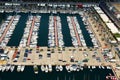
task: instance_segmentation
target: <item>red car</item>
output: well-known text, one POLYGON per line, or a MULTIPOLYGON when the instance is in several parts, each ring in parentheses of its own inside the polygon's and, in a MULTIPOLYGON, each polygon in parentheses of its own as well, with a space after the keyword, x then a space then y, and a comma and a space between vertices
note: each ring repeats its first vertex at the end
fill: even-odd
POLYGON ((27 58, 27 60, 32 60, 29 58, 27 58))

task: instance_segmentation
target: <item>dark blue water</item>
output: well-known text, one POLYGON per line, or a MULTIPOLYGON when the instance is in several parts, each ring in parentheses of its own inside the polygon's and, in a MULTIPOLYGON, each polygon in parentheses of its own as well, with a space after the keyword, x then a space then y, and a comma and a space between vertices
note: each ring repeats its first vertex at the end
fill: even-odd
POLYGON ((41 16, 40 25, 38 33, 37 46, 48 46, 48 33, 49 19, 49 15, 51 14, 40 14, 41 16))
POLYGON ((83 36, 85 40, 87 46, 89 47, 93 47, 93 43, 91 37, 90 39, 90 35, 86 29, 81 17, 78 13, 76 16, 79 24, 82 31, 83 36))
POLYGON ((2 22, 3 21, 7 18, 6 17, 5 13, 0 13, 0 25, 2 22))
POLYGON ((113 74, 112 70, 105 69, 101 69, 97 68, 92 70, 91 72, 90 69, 86 68, 83 69, 83 71, 75 72, 68 73, 65 69, 65 67, 62 72, 56 72, 55 67, 54 67, 52 72, 48 73, 43 72, 40 70, 40 66, 39 68, 39 72, 38 74, 34 74, 33 67, 31 66, 27 66, 24 71, 25 72, 17 72, 15 68, 15 71, 11 72, 10 71, 6 72, 0 72, 0 80, 106 80, 105 78, 107 74, 108 76, 110 72, 113 76, 113 74))
MULTIPOLYGON (((67 46, 73 46, 72 44, 70 32, 67 21, 67 16, 76 16, 81 27, 81 28, 83 35, 83 36, 88 47, 93 47, 93 44, 90 37, 88 32, 85 27, 85 26, 82 21, 82 18, 77 14, 73 15, 69 14, 59 14, 61 13, 55 14, 39 14, 23 13, 18 13, 22 16, 21 17, 17 25, 16 26, 15 30, 14 30, 10 40, 9 41, 7 45, 8 46, 19 46, 19 44, 24 32, 24 28, 26 27, 26 24, 25 24, 28 18, 28 15, 40 15, 41 17, 40 26, 38 32, 37 46, 48 46, 48 32, 49 20, 49 16, 52 15, 56 16, 60 16, 61 20, 62 28, 63 38, 65 45, 65 46, 69 47, 67 46)), ((6 13, 5 16, 11 15, 15 15, 17 13, 6 13)))
POLYGON ((65 43, 65 46, 70 47, 68 46, 72 46, 72 42, 70 32, 67 21, 67 18, 66 17, 70 14, 61 14, 59 15, 61 19, 62 30, 64 43, 65 43))
POLYGON ((28 14, 22 13, 20 13, 21 16, 15 28, 15 30, 14 30, 12 35, 7 45, 8 46, 19 46, 19 44, 24 32, 24 28, 26 27, 26 24, 25 24, 28 18, 28 14))

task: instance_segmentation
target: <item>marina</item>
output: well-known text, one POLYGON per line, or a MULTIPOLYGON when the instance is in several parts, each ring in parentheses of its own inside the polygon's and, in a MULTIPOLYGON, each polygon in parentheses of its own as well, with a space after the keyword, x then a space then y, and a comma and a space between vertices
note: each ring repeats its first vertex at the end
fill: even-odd
MULTIPOLYGON (((80 4, 75 7, 73 5, 73 8, 69 10, 70 5, 68 4, 62 5, 52 4, 53 5, 48 4, 49 8, 45 6, 45 10, 38 10, 38 11, 33 9, 33 11, 14 11, 10 10, 0 13, 1 15, 5 15, 5 19, 1 22, 0 29, 0 80, 7 80, 11 76, 15 74, 16 74, 16 77, 13 77, 12 80, 23 80, 27 79, 31 80, 35 79, 40 80, 38 79, 45 80, 100 80, 118 80, 120 79, 120 75, 119 73, 120 69, 119 56, 117 53, 116 48, 119 49, 119 37, 115 38, 116 33, 118 35, 120 31, 119 30, 116 26, 117 25, 111 26, 116 30, 113 30, 106 24, 109 23, 115 24, 107 17, 107 21, 102 18, 103 17, 102 8, 98 5, 97 4, 91 5, 86 4, 82 5, 82 8, 79 8, 80 4), (64 6, 66 6, 67 11, 65 10, 61 11, 60 9, 64 9, 64 6), (27 74, 31 77, 25 77, 24 73, 25 74, 27 74), (101 20, 95 18, 100 17, 101 20), (110 32, 113 31, 117 31, 114 33, 110 32), (10 74, 7 77, 6 74, 10 74), (17 78, 20 77, 19 79, 17 78)), ((38 6, 43 6, 39 9, 44 9, 45 4, 40 3, 38 6)), ((107 16, 105 13, 104 13, 104 16, 107 16)))
POLYGON ((34 70, 32 66, 26 66, 24 71, 23 72, 19 71, 21 72, 18 72, 20 68, 18 67, 17 69, 15 66, 15 70, 11 73, 10 71, 5 72, 7 71, 3 72, 5 73, 0 73, 2 77, 1 78, 2 80, 6 80, 8 79, 17 73, 19 75, 15 75, 17 76, 12 78, 14 80, 18 79, 19 80, 23 79, 21 80, 30 79, 28 80, 37 79, 45 80, 43 79, 56 80, 64 80, 62 79, 67 80, 79 80, 79 79, 83 80, 87 79, 86 80, 92 79, 93 80, 99 80, 106 79, 106 76, 110 74, 113 76, 114 76, 111 70, 110 69, 106 70, 108 69, 100 69, 97 67, 94 69, 91 68, 91 70, 87 68, 83 68, 83 70, 77 71, 68 72, 64 69, 66 68, 64 66, 63 71, 56 71, 54 66, 52 69, 53 69, 52 72, 48 72, 48 73, 41 71, 40 66, 38 66, 39 71, 37 75, 32 73, 34 73, 34 70), (29 77, 25 77, 24 73, 25 75, 26 73, 29 74, 29 77), (8 74, 7 76, 6 78, 6 74, 8 74), (97 72, 100 71, 99 73, 97 72), (102 73, 104 74, 99 74, 102 73), (19 76, 20 78, 17 77, 19 76), (109 73, 106 73, 107 72, 109 73), (95 73, 97 74, 94 74, 95 73))
MULTIPOLYGON (((56 22, 55 18, 54 17, 54 22, 56 23, 53 25, 56 26, 56 27, 54 27, 55 30, 54 29, 55 37, 55 45, 57 45, 59 47, 64 47, 64 44, 67 44, 62 41, 65 41, 63 37, 64 37, 62 30, 63 32, 62 28, 62 26, 61 25, 64 24, 59 21, 60 22, 56 22), (60 28, 59 26, 57 30, 57 28, 57 25, 59 25, 61 26, 60 28), (57 38, 61 37, 60 38, 60 39, 57 38), (58 45, 61 44, 63 45, 58 45)), ((85 46, 88 44, 84 43, 88 41, 85 41, 82 34, 80 34, 82 31, 83 30, 80 31, 80 27, 78 23, 77 22, 77 27, 75 27, 75 24, 73 19, 71 19, 72 24, 71 22, 72 26, 73 24, 73 31, 71 32, 75 31, 76 39, 77 37, 78 41, 76 44, 80 45, 78 46, 82 46, 87 47, 85 46), (80 35, 78 35, 78 32, 79 32, 80 35), (77 32, 78 29, 79 31, 77 32)), ((27 40, 27 38, 23 41, 27 41, 26 45, 23 46, 28 46, 30 43, 30 37, 32 36, 31 32, 32 34, 32 30, 34 26, 30 28, 30 29, 29 34, 28 33, 26 34, 26 32, 24 32, 24 35, 28 35, 29 35, 28 38, 27 40)), ((19 46, 14 44, 18 44, 21 46, 20 44, 23 42, 21 42, 22 40, 19 40, 17 41, 18 43, 12 44, 14 43, 11 43, 14 38, 12 36, 10 39, 10 42, 8 42, 8 47, 9 45, 14 47, 15 45, 16 47, 19 46), (19 42, 18 41, 20 41, 20 42, 19 42)), ((26 14, 24 13, 22 15, 26 16, 29 14, 24 15, 26 14)), ((37 40, 36 44, 39 45, 41 45, 37 43, 39 43, 37 40)), ((29 29, 29 28, 27 28, 27 24, 26 26, 26 30, 27 29, 29 29)), ((33 23, 30 24, 33 25, 34 25, 34 21, 33 23)), ((10 35, 13 36, 14 35, 15 37, 15 34, 10 35)), ((75 17, 75 22, 77 20, 75 17)), ((41 27, 39 26, 39 24, 37 28, 41 27)), ((23 35, 21 33, 18 35, 23 35)), ((87 46, 90 47, 94 47, 92 46, 87 46)), ((59 15, 64 15, 62 14, 61 14, 59 15)), ((73 45, 69 46, 70 47, 73 45)), ((24 38, 24 36, 22 37, 24 38)), ((43 45, 44 47, 44 44, 43 45)))

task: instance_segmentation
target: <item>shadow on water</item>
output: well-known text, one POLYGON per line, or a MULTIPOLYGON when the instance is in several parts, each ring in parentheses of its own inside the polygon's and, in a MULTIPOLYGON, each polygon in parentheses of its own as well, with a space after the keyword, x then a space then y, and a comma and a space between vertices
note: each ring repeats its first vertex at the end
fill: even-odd
POLYGON ((110 72, 113 76, 113 74, 112 70, 108 69, 99 69, 98 67, 95 69, 91 70, 87 68, 85 68, 81 71, 77 72, 76 70, 76 72, 72 72, 68 73, 65 68, 64 68, 62 72, 56 72, 55 67, 53 67, 53 71, 48 73, 42 72, 39 65, 39 72, 38 74, 34 74, 33 67, 31 66, 26 66, 24 71, 22 72, 17 72, 17 70, 16 72, 17 66, 13 72, 7 71, 9 72, 0 72, 0 80, 105 80, 106 74, 107 76, 110 72))

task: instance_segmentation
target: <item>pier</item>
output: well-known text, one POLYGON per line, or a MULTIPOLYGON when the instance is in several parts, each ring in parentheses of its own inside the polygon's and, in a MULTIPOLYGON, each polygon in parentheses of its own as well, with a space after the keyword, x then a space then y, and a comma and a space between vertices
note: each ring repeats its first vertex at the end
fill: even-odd
POLYGON ((57 19, 55 15, 54 18, 54 26, 55 38, 55 43, 56 47, 60 46, 58 44, 58 38, 57 25, 57 19))
POLYGON ((6 34, 12 23, 15 17, 13 16, 11 19, 4 32, 0 38, 0 43, 2 41, 6 34))
POLYGON ((76 29, 76 27, 73 17, 71 17, 71 19, 74 31, 78 42, 79 47, 80 46, 82 46, 80 40, 78 33, 76 29))
POLYGON ((34 26, 35 20, 36 17, 34 15, 32 22, 31 28, 29 34, 27 44, 27 46, 29 46, 31 39, 32 34, 34 26))

